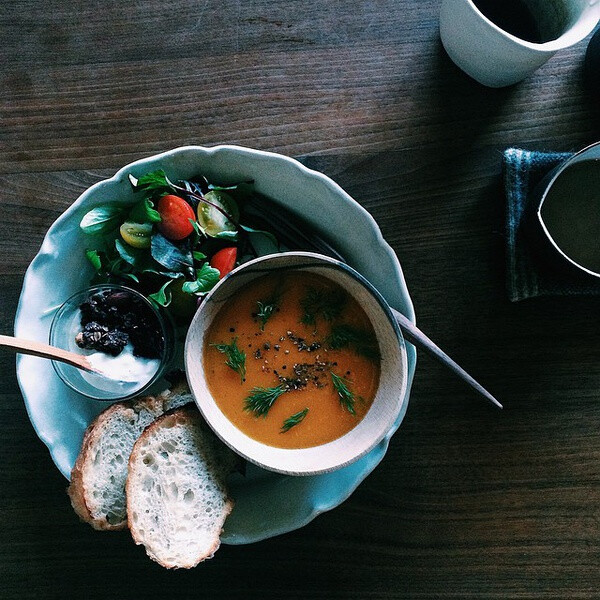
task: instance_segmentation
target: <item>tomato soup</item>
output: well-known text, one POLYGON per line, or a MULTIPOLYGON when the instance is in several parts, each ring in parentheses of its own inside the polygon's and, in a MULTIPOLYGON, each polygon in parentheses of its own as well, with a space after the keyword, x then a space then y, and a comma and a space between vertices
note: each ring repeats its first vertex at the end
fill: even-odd
POLYGON ((339 286, 326 278, 304 271, 294 271, 284 274, 271 274, 255 279, 243 288, 220 310, 206 333, 203 351, 205 374, 209 389, 218 405, 229 420, 250 437, 269 445, 284 448, 302 448, 316 446, 337 439, 355 427, 369 410, 377 391, 380 373, 380 354, 373 327, 360 305, 339 286))

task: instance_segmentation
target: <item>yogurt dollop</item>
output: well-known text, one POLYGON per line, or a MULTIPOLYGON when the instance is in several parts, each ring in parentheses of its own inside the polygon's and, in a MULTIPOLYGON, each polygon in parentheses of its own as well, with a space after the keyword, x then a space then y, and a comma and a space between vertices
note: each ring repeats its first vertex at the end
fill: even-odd
POLYGON ((140 357, 133 354, 133 347, 129 342, 118 355, 114 356, 101 352, 95 352, 87 356, 87 358, 93 368, 98 370, 106 377, 116 382, 131 383, 137 383, 140 387, 148 382, 156 373, 160 366, 160 360, 140 357))

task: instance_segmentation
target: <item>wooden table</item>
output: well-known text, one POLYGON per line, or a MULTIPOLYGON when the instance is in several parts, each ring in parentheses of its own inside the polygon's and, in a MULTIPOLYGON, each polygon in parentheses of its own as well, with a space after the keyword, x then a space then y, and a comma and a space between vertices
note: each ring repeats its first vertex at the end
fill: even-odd
POLYGON ((167 572, 148 560, 127 534, 101 534, 78 522, 65 495, 66 484, 28 420, 14 373, 14 356, 0 353, 0 597, 5 598, 562 598, 600 597, 600 421, 599 298, 545 298, 510 304, 505 289, 501 152, 510 145, 534 149, 574 150, 600 138, 599 102, 581 84, 585 42, 560 53, 525 82, 503 91, 483 88, 462 74, 445 55, 437 35, 439 0, 344 0, 304 3, 292 0, 138 2, 5 0, 1 5, 0 168, 2 215, 0 222, 0 332, 10 334, 24 273, 50 225, 88 185, 134 159, 185 144, 235 143, 296 156, 335 179, 372 213, 402 262, 421 327, 504 402, 505 412, 494 410, 426 356, 420 355, 408 413, 383 462, 345 503, 299 530, 252 546, 224 546, 212 560, 189 572, 167 572))

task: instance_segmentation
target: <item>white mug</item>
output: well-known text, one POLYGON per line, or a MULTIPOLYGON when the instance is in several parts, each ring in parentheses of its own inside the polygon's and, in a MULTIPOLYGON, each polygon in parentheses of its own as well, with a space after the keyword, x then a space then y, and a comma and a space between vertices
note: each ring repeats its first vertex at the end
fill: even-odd
POLYGON ((553 38, 540 44, 524 40, 505 31, 484 15, 471 0, 442 0, 440 19, 440 37, 446 51, 455 64, 481 84, 497 88, 514 84, 531 74, 559 50, 571 46, 585 38, 600 21, 600 0, 522 0, 540 26, 553 29, 557 34, 553 38))

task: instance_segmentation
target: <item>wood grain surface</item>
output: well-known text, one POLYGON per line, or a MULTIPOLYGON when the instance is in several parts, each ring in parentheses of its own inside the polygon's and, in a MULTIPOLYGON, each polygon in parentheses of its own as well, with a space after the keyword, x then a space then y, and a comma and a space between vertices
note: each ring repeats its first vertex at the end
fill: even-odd
POLYGON ((512 145, 533 149, 573 150, 600 139, 600 103, 583 87, 582 67, 586 41, 558 54, 526 81, 505 90, 484 89, 461 73, 445 55, 438 37, 439 0, 325 0, 319 3, 294 0, 193 0, 116 2, 109 0, 6 0, 0 4, 0 200, 0 333, 11 334, 23 276, 51 223, 91 184, 132 160, 184 144, 236 143, 291 155, 334 178, 374 216, 402 263, 421 327, 504 403, 504 412, 495 411, 426 356, 420 356, 407 416, 382 463, 345 503, 296 532, 250 546, 222 546, 215 558, 188 572, 168 572, 148 560, 126 532, 106 535, 79 523, 65 493, 66 484, 30 424, 16 380, 13 354, 0 352, 0 598, 255 598, 350 599, 519 598, 591 599, 600 597, 600 298, 541 298, 511 305, 504 287, 503 191, 500 177, 502 149, 512 145))

